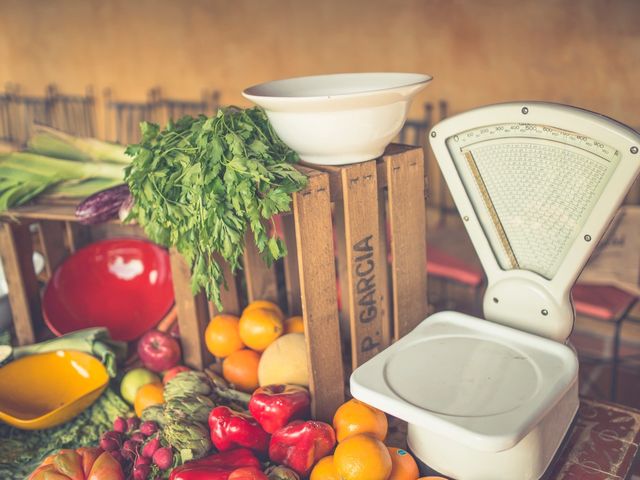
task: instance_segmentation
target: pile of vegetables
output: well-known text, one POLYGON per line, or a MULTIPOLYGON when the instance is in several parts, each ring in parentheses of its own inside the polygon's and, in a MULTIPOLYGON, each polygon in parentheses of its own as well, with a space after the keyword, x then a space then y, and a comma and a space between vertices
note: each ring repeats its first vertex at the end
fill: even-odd
POLYGON ((25 203, 43 194, 50 198, 81 198, 122 183, 124 174, 123 169, 131 160, 125 155, 123 146, 88 138, 80 138, 43 126, 35 126, 26 152, 10 152, 0 154, 0 212, 25 203))
POLYGON ((110 429, 114 418, 125 414, 129 411, 129 407, 122 398, 110 389, 106 389, 102 396, 90 407, 72 420, 62 425, 51 429, 30 431, 16 429, 0 423, 0 479, 25 478, 47 457, 63 449, 74 449, 84 446, 98 445, 102 432, 110 429))
POLYGON ((231 107, 219 110, 216 117, 185 117, 161 130, 157 124, 141 123, 142 139, 139 144, 128 147, 127 152, 133 159, 124 176, 134 199, 131 217, 137 220, 151 240, 168 247, 176 247, 192 268, 192 286, 195 292, 203 288, 220 311, 220 286, 225 283, 221 267, 213 257, 218 253, 236 272, 243 251, 245 234, 251 229, 257 247, 268 264, 286 254, 285 244, 274 234, 270 236, 265 223, 278 213, 289 211, 292 193, 304 187, 307 178, 291 166, 299 157, 274 134, 263 110, 256 108, 242 110, 231 107))

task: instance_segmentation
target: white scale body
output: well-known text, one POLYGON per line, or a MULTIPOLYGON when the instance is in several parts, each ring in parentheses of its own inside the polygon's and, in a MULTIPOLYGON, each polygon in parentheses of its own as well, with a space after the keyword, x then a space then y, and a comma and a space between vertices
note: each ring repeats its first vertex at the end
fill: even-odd
POLYGON ((350 379, 352 396, 408 422, 408 447, 425 465, 457 480, 538 480, 549 466, 578 409, 578 358, 567 342, 575 319, 569 292, 640 170, 640 134, 608 118, 569 106, 538 102, 494 105, 473 110, 442 121, 430 131, 430 143, 486 274, 488 283, 483 304, 484 320, 452 311, 433 314, 410 333, 355 370, 350 379))

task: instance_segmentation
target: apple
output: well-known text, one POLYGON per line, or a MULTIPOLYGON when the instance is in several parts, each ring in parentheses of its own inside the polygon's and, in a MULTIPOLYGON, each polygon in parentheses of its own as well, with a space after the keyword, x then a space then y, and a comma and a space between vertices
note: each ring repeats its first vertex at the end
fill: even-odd
POLYGON ((155 330, 151 330, 144 334, 139 340, 137 350, 138 355, 145 367, 155 372, 162 372, 170 369, 178 364, 181 358, 181 350, 178 341, 166 333, 155 330))
POLYGON ((191 369, 185 366, 180 365, 170 369, 165 372, 162 381, 165 385, 173 378, 179 373, 186 371, 190 371, 191 369))
POLYGON ((160 380, 156 374, 144 368, 135 368, 126 373, 122 379, 120 391, 121 391, 121 395, 128 403, 133 404, 138 390, 141 386, 151 383, 159 383, 160 380))

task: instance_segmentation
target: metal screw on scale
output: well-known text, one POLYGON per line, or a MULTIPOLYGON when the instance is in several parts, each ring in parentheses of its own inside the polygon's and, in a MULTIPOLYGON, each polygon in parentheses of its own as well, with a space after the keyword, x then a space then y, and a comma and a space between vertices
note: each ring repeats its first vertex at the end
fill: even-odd
POLYGON ((637 146, 633 146, 630 148, 630 152, 633 154, 637 154, 638 152, 639 151, 637 146))
POLYGON ((431 134, 430 134, 432 138, 435 138, 437 134, 436 133, 435 131, 432 131, 431 134))
POLYGON ((529 109, 526 107, 522 107, 521 112, 526 115, 527 114, 529 113, 529 109))

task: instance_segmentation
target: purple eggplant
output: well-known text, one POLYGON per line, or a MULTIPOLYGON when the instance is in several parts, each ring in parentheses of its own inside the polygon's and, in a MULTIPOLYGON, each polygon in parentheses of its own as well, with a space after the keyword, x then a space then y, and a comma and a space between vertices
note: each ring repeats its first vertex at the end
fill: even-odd
POLYGON ((88 197, 79 204, 76 209, 75 214, 81 224, 89 225, 102 223, 117 217, 120 207, 130 195, 129 185, 123 184, 96 193, 88 197))

